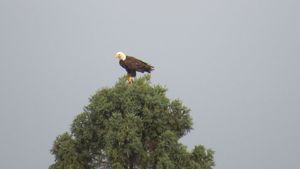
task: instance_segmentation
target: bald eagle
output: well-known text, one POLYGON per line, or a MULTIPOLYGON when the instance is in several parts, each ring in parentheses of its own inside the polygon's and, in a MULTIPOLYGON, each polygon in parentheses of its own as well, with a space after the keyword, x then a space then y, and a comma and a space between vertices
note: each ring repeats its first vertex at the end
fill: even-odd
POLYGON ((134 57, 125 55, 123 52, 117 52, 115 56, 115 57, 119 59, 119 63, 127 72, 128 79, 128 83, 132 83, 134 78, 135 76, 136 78, 136 72, 140 72, 143 73, 145 72, 152 73, 150 72, 154 70, 154 67, 134 57))

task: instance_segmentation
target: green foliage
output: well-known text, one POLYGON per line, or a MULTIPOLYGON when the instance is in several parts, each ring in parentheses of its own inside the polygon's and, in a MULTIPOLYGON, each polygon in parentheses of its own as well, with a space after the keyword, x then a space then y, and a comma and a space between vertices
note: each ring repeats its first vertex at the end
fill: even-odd
POLYGON ((56 163, 50 166, 49 168, 52 169, 78 169, 85 168, 82 164, 83 161, 81 159, 76 147, 76 142, 69 133, 65 133, 57 137, 57 138, 51 151, 55 156, 56 163))
POLYGON ((214 152, 211 150, 210 149, 206 150, 203 145, 198 145, 197 147, 196 145, 192 152, 191 159, 197 163, 204 169, 210 169, 212 165, 213 167, 215 163, 214 164, 213 156, 214 152))
POLYGON ((190 152, 178 140, 190 131, 192 127, 192 120, 189 114, 190 110, 182 104, 181 100, 171 100, 166 97, 166 88, 159 85, 152 85, 150 82, 150 76, 149 75, 136 79, 133 84, 128 84, 125 77, 120 78, 113 88, 105 88, 96 92, 90 99, 90 104, 84 108, 84 112, 78 115, 74 120, 71 126, 71 134, 65 133, 59 136, 56 140, 51 151, 55 158, 55 163, 48 168, 52 169, 97 169, 101 168, 124 169, 211 169, 214 165, 212 150, 207 150, 202 146, 197 146, 190 152))

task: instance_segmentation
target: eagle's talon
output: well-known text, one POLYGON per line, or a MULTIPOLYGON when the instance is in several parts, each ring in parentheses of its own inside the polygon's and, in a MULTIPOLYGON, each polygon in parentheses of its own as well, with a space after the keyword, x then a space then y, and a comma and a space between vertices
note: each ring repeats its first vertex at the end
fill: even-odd
POLYGON ((130 76, 128 78, 128 83, 131 84, 133 83, 133 80, 134 78, 130 76))

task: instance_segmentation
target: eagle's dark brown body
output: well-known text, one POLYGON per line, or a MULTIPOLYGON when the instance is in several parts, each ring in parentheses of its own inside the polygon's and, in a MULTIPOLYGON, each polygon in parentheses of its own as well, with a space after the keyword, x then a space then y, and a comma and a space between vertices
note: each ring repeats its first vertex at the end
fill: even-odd
POLYGON ((154 67, 146 63, 131 56, 126 56, 126 59, 124 60, 120 60, 119 63, 127 72, 129 76, 134 77, 136 76, 136 71, 143 73, 146 72, 150 73, 153 69, 154 71, 154 67))

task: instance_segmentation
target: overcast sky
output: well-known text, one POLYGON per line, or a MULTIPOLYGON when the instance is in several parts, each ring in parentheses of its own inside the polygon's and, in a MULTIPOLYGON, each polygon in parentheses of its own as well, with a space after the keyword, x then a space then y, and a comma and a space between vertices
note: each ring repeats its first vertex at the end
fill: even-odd
POLYGON ((50 152, 53 142, 58 135, 69 130, 73 119, 88 102, 88 98, 103 87, 111 86, 125 73, 114 56, 115 52, 122 51, 150 63, 156 68, 152 75, 152 81, 168 88, 168 97, 179 98, 190 108, 194 123, 193 130, 181 141, 190 148, 197 144, 202 144, 215 151, 216 169, 299 169, 300 139, 300 1, 296 0, 173 0, 154 0, 148 1, 134 0, 81 0, 0 0, 0 169, 47 169, 54 159, 50 152))

